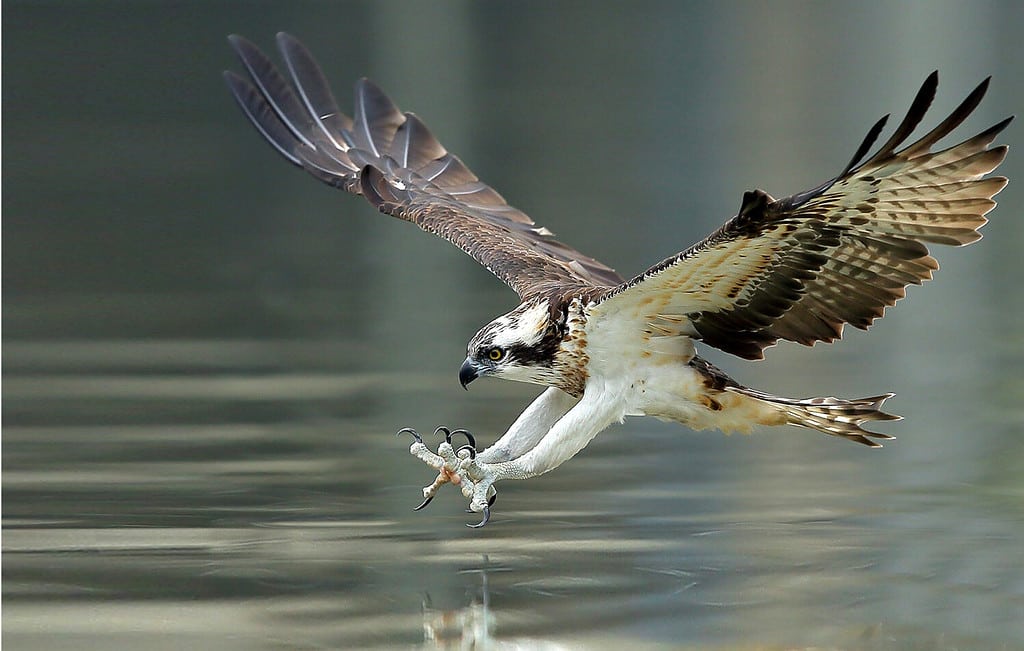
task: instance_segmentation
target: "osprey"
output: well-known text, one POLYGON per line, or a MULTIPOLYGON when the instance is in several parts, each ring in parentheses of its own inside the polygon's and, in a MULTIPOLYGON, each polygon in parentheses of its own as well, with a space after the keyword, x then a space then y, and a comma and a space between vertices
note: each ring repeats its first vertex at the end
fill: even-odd
POLYGON ((627 281, 608 266, 560 242, 479 179, 437 141, 414 113, 402 113, 379 88, 365 78, 356 83, 353 118, 342 113, 311 53, 296 39, 284 33, 277 36, 287 78, 254 45, 237 35, 229 38, 249 78, 225 71, 226 82, 248 119, 282 156, 326 183, 363 197, 382 212, 409 222, 454 244, 511 287, 522 300, 516 308, 490 322, 472 337, 458 377, 464 387, 481 375, 548 386, 493 445, 479 453, 469 432, 438 428, 446 437, 434 454, 414 430, 411 453, 439 472, 434 482, 423 489, 422 509, 446 482, 459 486, 485 525, 501 479, 527 479, 551 471, 578 453, 602 430, 628 416, 650 415, 693 427, 746 432, 756 425, 796 425, 878 448, 889 435, 864 429, 864 423, 899 419, 880 408, 891 393, 859 399, 779 397, 742 385, 696 354, 696 340, 751 361, 762 358, 764 349, 782 339, 806 345, 840 339, 845 323, 864 330, 905 294, 906 286, 929 280, 938 266, 925 244, 965 245, 974 242, 1007 179, 986 176, 1004 160, 1007 146, 989 147, 1013 116, 974 136, 937 152, 932 147, 968 117, 986 93, 987 78, 941 123, 912 144, 903 145, 926 113, 937 88, 937 72, 928 76, 892 137, 862 163, 889 116, 883 117, 870 130, 847 166, 835 177, 808 191, 777 200, 759 189, 745 193, 738 214, 705 239, 627 281), (457 433, 470 442, 456 449, 451 441, 457 433))

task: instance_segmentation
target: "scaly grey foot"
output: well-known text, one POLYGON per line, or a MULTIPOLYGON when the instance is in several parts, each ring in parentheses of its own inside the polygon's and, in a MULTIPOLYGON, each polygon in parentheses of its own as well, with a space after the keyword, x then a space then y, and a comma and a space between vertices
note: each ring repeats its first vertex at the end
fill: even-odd
POLYGON ((442 426, 435 429, 435 434, 444 434, 445 439, 438 447, 437 453, 431 452, 424 443, 422 438, 413 428, 404 428, 397 433, 399 435, 409 433, 414 439, 409 452, 439 473, 431 484, 423 488, 424 501, 413 510, 421 510, 429 504, 443 484, 450 483, 459 486, 464 496, 471 499, 469 512, 483 512, 483 520, 475 525, 466 525, 472 528, 483 527, 490 519, 490 507, 496 499, 496 491, 493 487, 494 473, 487 468, 488 464, 477 463, 476 456, 475 438, 468 431, 460 429, 454 431, 442 426), (452 437, 460 434, 469 442, 457 449, 453 448, 452 437))

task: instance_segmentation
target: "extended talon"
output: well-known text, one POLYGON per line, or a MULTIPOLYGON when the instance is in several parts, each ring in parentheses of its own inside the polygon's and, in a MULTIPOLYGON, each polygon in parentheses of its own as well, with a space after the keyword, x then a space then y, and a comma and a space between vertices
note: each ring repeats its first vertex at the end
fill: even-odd
POLYGON ((480 523, 474 524, 467 524, 466 526, 470 528, 480 528, 484 526, 488 523, 490 516, 490 506, 488 505, 483 508, 483 518, 480 523))
POLYGON ((434 432, 434 436, 436 436, 443 433, 447 441, 451 444, 451 430, 444 426, 438 426, 434 432))
POLYGON ((399 430, 396 434, 396 436, 400 436, 403 434, 407 433, 412 435, 416 442, 423 443, 422 437, 412 428, 407 427, 399 430))
POLYGON ((460 434, 464 436, 472 447, 476 450, 476 443, 475 438, 471 433, 464 429, 451 430, 444 426, 439 426, 435 431, 435 435, 442 433, 444 434, 446 442, 450 445, 452 444, 452 437, 460 434))
POLYGON ((409 433, 417 442, 409 449, 412 454, 439 472, 433 483, 423 489, 424 501, 412 510, 420 511, 430 504, 440 487, 448 483, 458 486, 466 497, 471 497, 475 494, 481 497, 474 503, 482 506, 483 517, 479 523, 467 526, 479 528, 487 524, 490 518, 490 508, 494 503, 496 495, 492 487, 476 486, 474 471, 478 454, 475 437, 464 429, 452 430, 444 426, 438 426, 434 433, 444 435, 445 441, 440 444, 436 453, 430 451, 426 446, 421 436, 412 428, 402 428, 396 435, 409 433), (452 443, 453 437, 460 434, 465 437, 467 443, 454 450, 452 443))
POLYGON ((413 511, 418 511, 424 508, 431 503, 434 497, 433 495, 426 497, 424 501, 418 506, 413 509, 413 511))

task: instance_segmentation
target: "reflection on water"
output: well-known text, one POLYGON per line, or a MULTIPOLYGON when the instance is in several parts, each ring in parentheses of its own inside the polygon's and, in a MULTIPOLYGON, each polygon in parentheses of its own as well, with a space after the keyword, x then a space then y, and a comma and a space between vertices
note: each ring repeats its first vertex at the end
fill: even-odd
MULTIPOLYGON (((542 478, 506 486, 492 524, 480 532, 465 529, 464 499, 453 489, 420 513, 410 512, 429 477, 391 432, 432 412, 431 404, 452 400, 452 378, 326 370, 324 356, 350 354, 356 347, 340 341, 195 341, 10 343, 5 347, 4 512, 4 641, 20 649, 179 648, 185 642, 203 648, 273 649, 423 646, 441 648, 730 648, 745 645, 761 648, 926 649, 986 648, 1021 637, 1024 582, 1018 543, 1024 533, 1018 493, 1002 478, 990 483, 901 482, 898 446, 879 453, 796 430, 742 437, 695 434, 639 419, 611 431, 565 468, 542 478), (393 393, 391 407, 375 403, 381 393, 393 393)), ((491 382, 473 395, 479 434, 500 428, 504 385, 491 382)))

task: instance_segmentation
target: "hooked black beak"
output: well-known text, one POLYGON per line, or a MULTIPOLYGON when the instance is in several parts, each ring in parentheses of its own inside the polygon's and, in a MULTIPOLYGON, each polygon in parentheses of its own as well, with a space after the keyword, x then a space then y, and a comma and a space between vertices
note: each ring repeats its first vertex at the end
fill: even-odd
POLYGON ((459 381, 463 388, 468 390, 468 384, 479 377, 479 374, 475 365, 471 359, 467 357, 460 369, 459 376, 459 381))

